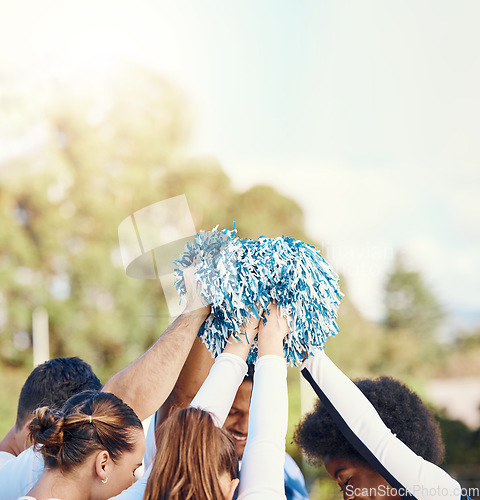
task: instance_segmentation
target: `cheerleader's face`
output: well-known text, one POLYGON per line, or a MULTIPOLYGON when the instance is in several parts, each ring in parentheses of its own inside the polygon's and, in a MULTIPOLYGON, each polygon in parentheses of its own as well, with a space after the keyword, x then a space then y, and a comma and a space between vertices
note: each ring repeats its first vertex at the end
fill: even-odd
POLYGON ((380 474, 368 465, 358 462, 353 462, 347 459, 332 458, 326 461, 325 467, 328 473, 339 485, 343 494, 343 498, 347 500, 358 500, 397 499, 401 498, 395 489, 390 486, 380 474))

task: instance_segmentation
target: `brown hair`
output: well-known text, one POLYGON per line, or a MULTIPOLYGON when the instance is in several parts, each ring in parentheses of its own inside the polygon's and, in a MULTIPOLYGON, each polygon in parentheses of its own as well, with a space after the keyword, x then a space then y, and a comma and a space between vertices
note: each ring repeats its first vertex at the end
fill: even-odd
POLYGON ((219 475, 227 471, 232 479, 238 478, 238 457, 233 439, 227 432, 216 426, 210 413, 196 408, 190 407, 175 412, 163 422, 159 430, 157 445, 157 453, 151 473, 146 486, 144 500, 217 500, 224 497, 219 483, 219 475))
POLYGON ((95 391, 86 391, 70 398, 60 412, 45 406, 36 410, 34 418, 29 426, 30 432, 29 436, 35 447, 43 456, 47 468, 57 468, 63 471, 68 471, 81 463, 92 453, 98 450, 106 450, 114 462, 125 452, 133 450, 135 441, 134 433, 136 429, 142 430, 142 424, 132 409, 113 394, 95 391))

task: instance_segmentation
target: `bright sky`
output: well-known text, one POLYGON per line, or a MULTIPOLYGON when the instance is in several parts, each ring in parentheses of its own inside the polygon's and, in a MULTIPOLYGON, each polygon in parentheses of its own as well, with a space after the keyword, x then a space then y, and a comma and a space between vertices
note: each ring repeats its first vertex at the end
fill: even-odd
POLYGON ((112 57, 135 59, 160 70, 187 93, 195 120, 191 152, 214 154, 240 190, 258 183, 268 183, 297 200, 305 210, 308 232, 326 247, 327 258, 348 280, 348 294, 369 318, 381 317, 381 286, 395 251, 403 249, 448 309, 456 313, 474 313, 480 323, 480 81, 480 3, 475 0, 366 0, 357 2, 342 0, 201 0, 108 0, 0 0, 0 66, 26 70, 31 65, 52 68, 71 66, 102 68, 112 57))

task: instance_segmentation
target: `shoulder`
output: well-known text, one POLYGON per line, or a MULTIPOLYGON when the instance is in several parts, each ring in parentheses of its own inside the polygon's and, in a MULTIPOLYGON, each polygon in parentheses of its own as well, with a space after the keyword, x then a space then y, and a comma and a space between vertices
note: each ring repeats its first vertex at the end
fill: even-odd
POLYGON ((7 464, 7 463, 16 458, 15 456, 9 453, 4 451, 0 451, 0 469, 7 464))
POLYGON ((144 462, 145 470, 154 462, 156 451, 155 431, 156 427, 156 420, 157 412, 151 418, 147 424, 148 428, 146 435, 146 447, 144 457, 144 462))
POLYGON ((6 452, 0 452, 0 474, 7 470, 9 474, 14 471, 20 473, 24 473, 35 468, 40 464, 43 470, 43 459, 41 455, 33 450, 33 446, 25 450, 16 457, 6 452))
POLYGON ((0 465, 0 498, 7 500, 15 500, 29 491, 40 477, 44 469, 43 459, 40 454, 36 453, 32 447, 24 451, 16 457, 11 456, 7 461, 6 457, 2 457, 4 461, 0 465))

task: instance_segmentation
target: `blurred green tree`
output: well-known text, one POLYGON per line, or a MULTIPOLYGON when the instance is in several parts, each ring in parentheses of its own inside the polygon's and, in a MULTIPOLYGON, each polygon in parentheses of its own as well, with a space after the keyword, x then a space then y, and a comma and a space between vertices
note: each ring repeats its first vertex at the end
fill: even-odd
POLYGON ((0 274, 2 278, 0 317, 4 319, 0 341, 0 359, 4 365, 30 367, 31 363, 31 312, 39 304, 49 312, 51 356, 78 355, 88 360, 103 379, 133 360, 165 329, 170 318, 159 282, 138 280, 126 277, 120 257, 117 229, 120 222, 134 212, 150 204, 181 194, 186 195, 197 230, 231 226, 236 218, 239 237, 284 234, 305 239, 302 210, 295 202, 268 187, 255 187, 245 193, 237 192, 217 161, 212 158, 187 158, 190 117, 185 97, 157 73, 137 67, 125 67, 105 80, 88 75, 86 80, 59 80, 40 83, 34 96, 18 79, 5 79, 0 105, 4 111, 0 132, 0 142, 14 144, 10 154, 1 157, 0 205, 4 214, 0 230, 0 274))
POLYGON ((392 270, 387 278, 385 289, 385 300, 386 312, 385 325, 388 331, 408 330, 421 335, 429 335, 434 333, 444 319, 445 314, 437 298, 427 285, 419 272, 409 269, 401 255, 397 254, 392 270))
POLYGON ((390 272, 387 277, 384 290, 385 319, 383 323, 382 347, 380 355, 377 359, 377 368, 378 372, 388 373, 404 380, 409 378, 411 383, 418 383, 418 378, 431 376, 439 365, 443 362, 447 353, 445 347, 439 343, 436 334, 444 320, 445 314, 440 303, 419 272, 410 268, 401 254, 397 253, 390 272))
POLYGON ((469 464, 480 464, 480 428, 473 430, 469 428, 466 424, 458 420, 448 418, 444 411, 438 411, 437 416, 446 448, 444 463, 446 467, 469 464))

